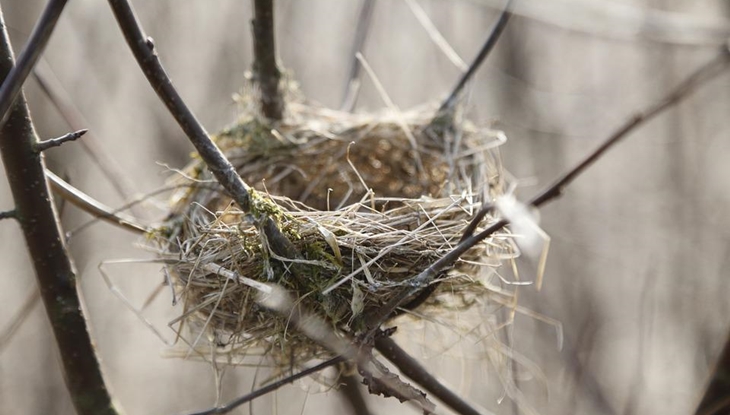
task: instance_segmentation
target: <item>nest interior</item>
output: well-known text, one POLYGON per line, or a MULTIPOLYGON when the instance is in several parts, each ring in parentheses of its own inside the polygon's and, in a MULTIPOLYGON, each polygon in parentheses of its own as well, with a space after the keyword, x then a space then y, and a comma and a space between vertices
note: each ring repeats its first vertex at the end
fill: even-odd
MULTIPOLYGON (((154 235, 162 256, 174 262, 168 268, 185 307, 182 317, 187 347, 242 357, 254 351, 272 356, 276 365, 289 366, 327 355, 328 351, 288 326, 287 319, 258 305, 255 289, 241 282, 241 277, 279 284, 292 293, 298 306, 320 317, 338 333, 358 334, 368 316, 384 305, 400 288, 458 244, 461 234, 476 209, 502 192, 503 182, 498 155, 492 150, 500 141, 498 133, 461 123, 435 134, 429 126, 430 119, 423 112, 371 115, 344 114, 302 105, 290 105, 290 118, 274 128, 250 114, 214 138, 245 181, 253 186, 253 213, 246 215, 238 210, 220 188, 201 185, 213 180, 204 163, 194 158, 179 180, 187 182, 175 197, 169 222, 154 235), (271 217, 301 255, 296 260, 277 257, 250 218, 271 217)), ((479 276, 481 267, 498 267, 503 257, 514 252, 508 234, 502 233, 471 249, 455 266, 439 275, 435 292, 419 309, 465 308, 488 291, 479 276)))

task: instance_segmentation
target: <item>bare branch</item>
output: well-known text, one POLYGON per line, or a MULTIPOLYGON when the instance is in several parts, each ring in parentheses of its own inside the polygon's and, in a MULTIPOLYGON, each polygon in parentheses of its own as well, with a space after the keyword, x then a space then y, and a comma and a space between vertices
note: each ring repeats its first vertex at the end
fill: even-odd
POLYGON ((444 101, 436 113, 434 119, 444 116, 452 112, 455 106, 458 97, 466 84, 473 76, 497 43, 507 25, 511 16, 511 6, 512 0, 508 0, 497 21, 491 31, 489 36, 474 60, 470 65, 467 71, 463 74, 454 87, 448 98, 444 101))
MULTIPOLYGON (((109 4, 133 54, 151 86, 176 120, 198 152, 201 157, 220 184, 239 206, 243 212, 251 213, 250 187, 242 180, 234 167, 211 139, 207 132, 184 102, 167 75, 155 51, 153 40, 145 35, 135 15, 130 3, 126 0, 109 0, 109 4)), ((265 217, 259 225, 271 244, 272 249, 276 254, 289 258, 296 258, 296 250, 293 245, 281 232, 271 218, 265 217)))
POLYGON ((350 412, 355 415, 371 415, 369 408, 361 390, 362 385, 358 380, 356 375, 342 375, 341 379, 341 383, 338 390, 350 406, 350 412))
POLYGON ((340 109, 341 111, 352 112, 355 106, 361 85, 359 77, 362 66, 360 59, 357 58, 358 53, 362 53, 363 47, 367 39, 376 0, 363 0, 358 16, 354 42, 350 55, 351 59, 347 82, 342 100, 340 109))
MULTIPOLYGON (((18 97, 8 113, 8 121, 0 130, 0 152, 16 208, 16 217, 21 227, 35 271, 39 288, 55 337, 61 357, 66 383, 74 405, 79 415, 96 414, 111 415, 117 413, 105 384, 88 329, 76 285, 76 275, 65 245, 55 209, 45 178, 43 157, 33 149, 37 139, 22 92, 18 89, 18 97)), ((8 88, 19 82, 6 79, 15 65, 5 25, 0 11, 0 74, 8 88)), ((50 36, 50 30, 46 24, 41 31, 46 37, 50 36)), ((39 51, 28 51, 30 55, 39 54, 39 51)), ((42 43, 35 48, 42 48, 42 43)))
POLYGON ((233 400, 222 406, 199 412, 192 413, 188 415, 210 415, 225 414, 230 412, 238 407, 259 397, 263 396, 297 380, 323 370, 334 365, 344 362, 346 359, 340 355, 310 368, 304 370, 261 388, 253 392, 233 400))
POLYGON ((48 42, 58 20, 68 0, 50 0, 47 4, 40 18, 36 24, 26 45, 20 54, 16 64, 5 78, 0 89, 0 125, 4 124, 7 120, 9 116, 9 111, 21 92, 22 86, 43 52, 48 42))
POLYGON ((276 61, 276 53, 274 27, 274 0, 254 0, 254 17, 252 21, 253 47, 254 45, 253 80, 259 86, 261 98, 261 109, 264 116, 272 121, 279 121, 283 118, 284 106, 280 85, 281 73, 276 61))
POLYGON ((115 210, 105 205, 71 185, 59 177, 49 170, 46 170, 46 175, 54 192, 58 194, 75 206, 93 216, 115 225, 136 233, 141 234, 151 231, 150 227, 138 223, 136 219, 120 213, 115 213, 115 210))
POLYGON ((18 216, 17 215, 15 210, 12 210, 8 211, 0 211, 0 220, 7 219, 14 219, 18 216))
MULTIPOLYGON (((560 196, 568 185, 613 146, 635 129, 685 98, 698 87, 722 73, 730 61, 730 53, 727 48, 723 48, 720 55, 696 71, 681 83, 662 100, 632 117, 575 166, 559 177, 549 186, 530 200, 527 204, 538 207, 560 196)), ((369 319, 368 324, 371 334, 392 315, 394 311, 399 307, 410 297, 416 295, 430 284, 439 273, 456 262, 459 257, 478 243, 490 236, 508 224, 508 220, 502 219, 475 235, 465 236, 455 248, 428 268, 412 279, 410 288, 405 288, 369 319)), ((492 207, 488 205, 479 212, 472 221, 478 223, 492 207)), ((467 228, 471 233, 477 228, 471 224, 467 228)))
POLYGON ((84 135, 88 132, 87 128, 73 132, 69 133, 63 136, 39 142, 35 146, 36 151, 41 152, 45 151, 51 148, 60 146, 66 142, 76 140, 84 135))

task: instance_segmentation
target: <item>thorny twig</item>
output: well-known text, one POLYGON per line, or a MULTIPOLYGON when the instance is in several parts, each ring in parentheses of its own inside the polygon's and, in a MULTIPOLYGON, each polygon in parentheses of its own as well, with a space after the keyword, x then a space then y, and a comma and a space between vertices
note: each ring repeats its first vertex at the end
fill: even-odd
POLYGON ((281 73, 276 61, 275 33, 274 28, 274 0, 254 0, 254 17, 251 23, 252 27, 254 55, 253 70, 253 79, 260 89, 261 109, 264 116, 271 121, 282 121, 285 106, 280 85, 281 73))
POLYGON ((9 112, 13 104, 20 94, 24 83, 30 73, 33 69, 44 50, 55 28, 55 26, 68 0, 50 0, 46 6, 40 18, 36 24, 26 45, 20 54, 16 63, 5 78, 0 89, 0 125, 4 124, 7 120, 9 116, 9 112))
MULTIPOLYGON (((587 156, 564 174, 560 176, 550 185, 530 200, 527 204, 537 208, 561 195, 567 186, 597 160, 610 148, 635 129, 685 98, 696 88, 712 79, 721 73, 730 61, 730 52, 724 47, 719 56, 703 66, 688 77, 663 99, 645 110, 634 115, 587 156)), ((440 272, 454 264, 463 254, 477 244, 508 224, 508 220, 502 219, 476 234, 464 238, 454 249, 411 280, 410 287, 404 289, 369 319, 368 326, 372 334, 391 316, 393 312, 409 298, 417 294, 431 283, 440 272)), ((472 221, 478 223, 493 206, 485 205, 472 221)), ((476 226, 469 225, 468 229, 475 230, 476 226)))
MULTIPOLYGON (((17 100, 7 98, 2 104, 8 106, 7 121, 0 130, 0 151, 15 205, 16 219, 20 225, 35 269, 39 288, 61 357, 66 384, 77 412, 81 415, 92 414, 118 414, 106 386, 82 309, 82 303, 77 290, 75 271, 62 237, 55 208, 45 178, 43 157, 35 147, 38 141, 21 89, 22 78, 17 77, 13 80, 7 78, 14 67, 14 60, 5 25, 0 11, 0 77, 5 79, 3 86, 7 90, 17 90, 17 100)), ((55 20, 44 15, 34 31, 42 39, 50 37, 55 20)), ((16 69, 20 73, 31 70, 34 59, 27 58, 26 68, 16 69)), ((41 51, 26 48, 28 56, 37 56, 41 51)), ((41 49, 45 41, 38 41, 34 47, 41 49)), ((56 5, 64 2, 51 2, 56 5)))

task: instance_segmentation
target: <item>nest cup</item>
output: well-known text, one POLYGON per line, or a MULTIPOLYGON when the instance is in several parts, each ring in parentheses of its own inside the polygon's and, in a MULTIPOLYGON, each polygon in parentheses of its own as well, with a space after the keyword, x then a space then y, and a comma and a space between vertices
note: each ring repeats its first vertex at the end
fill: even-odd
MULTIPOLYGON (((274 127, 250 113, 214 138, 246 183, 252 186, 252 212, 245 216, 222 190, 202 162, 195 157, 176 179, 181 188, 173 198, 169 221, 154 234, 162 257, 168 259, 167 271, 184 308, 177 327, 187 351, 235 363, 245 363, 247 357, 265 354, 276 367, 298 366, 311 360, 332 357, 330 352, 289 325, 288 319, 258 305, 256 289, 241 281, 245 278, 286 287, 300 308, 323 319, 339 336, 354 336, 364 329, 365 321, 417 275, 456 246, 475 210, 503 192, 502 170, 496 147, 505 140, 501 132, 476 128, 467 122, 432 125, 429 111, 367 115, 342 113, 290 102, 287 119, 274 127), (300 254, 298 259, 277 256, 252 221, 262 217, 271 217, 300 254)), ((433 283, 434 292, 423 302, 414 297, 400 312, 416 317, 443 311, 467 308, 489 291, 483 268, 499 266, 502 258, 514 250, 507 234, 500 233, 469 250, 453 267, 442 272, 433 283), (408 309, 418 306, 418 314, 408 309)), ((495 219, 488 217, 482 225, 487 226, 495 219)))

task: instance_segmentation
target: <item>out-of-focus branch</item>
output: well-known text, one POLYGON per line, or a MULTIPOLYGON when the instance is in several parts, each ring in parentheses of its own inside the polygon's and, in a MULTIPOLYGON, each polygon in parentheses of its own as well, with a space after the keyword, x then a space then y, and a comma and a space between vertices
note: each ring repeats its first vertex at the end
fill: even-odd
POLYGON ((117 226, 139 234, 149 232, 151 228, 141 224, 136 219, 120 213, 96 200, 72 186, 49 170, 46 170, 46 175, 54 192, 58 194, 73 205, 95 217, 117 226))
POLYGON ((253 74, 253 80, 258 86, 260 91, 261 107, 262 114, 271 121, 279 121, 283 118, 284 108, 284 102, 280 86, 281 72, 276 61, 276 54, 274 24, 274 0, 254 0, 254 17, 252 21, 253 47, 254 51, 253 74))
POLYGON ((452 113, 458 98, 466 84, 473 76, 497 43, 507 25, 512 15, 511 10, 512 0, 508 0, 498 19, 485 42, 477 55, 470 65, 468 69, 460 78, 445 101, 442 104, 436 113, 434 119, 435 120, 443 116, 447 116, 452 113))
POLYGON ((730 335, 725 344, 722 352, 715 366, 709 382, 695 413, 697 415, 710 415, 723 414, 727 413, 730 408, 730 335))
POLYGON ((295 374, 286 377, 276 382, 270 384, 241 397, 237 398, 222 406, 199 412, 192 413, 188 415, 216 415, 229 413, 238 407, 259 397, 263 396, 297 380, 305 377, 345 361, 345 357, 338 356, 295 374))
POLYGON ((36 24, 32 32, 27 44, 19 55, 17 62, 7 75, 0 88, 0 125, 4 124, 7 120, 9 116, 9 111, 13 104, 20 94, 22 86, 43 52, 49 40, 57 22, 68 0, 50 0, 47 4, 40 18, 36 24))
MULTIPOLYGON (((45 178, 43 156, 34 148, 38 140, 22 92, 18 88, 18 96, 8 113, 8 120, 0 130, 0 151, 15 204, 15 216, 21 227, 35 271, 40 291, 60 353, 66 384, 77 412, 82 415, 117 414, 105 384, 88 329, 76 285, 76 275, 61 234, 57 216, 45 178)), ((15 85, 6 79, 15 65, 4 21, 0 13, 0 76, 6 80, 4 85, 15 85)), ((49 37, 51 29, 39 29, 49 37)), ((29 50, 29 55, 40 54, 29 50)))
POLYGON ((358 14, 356 31, 352 49, 349 57, 351 58, 347 81, 340 109, 341 111, 352 112, 355 107, 361 84, 359 79, 362 67, 360 59, 357 58, 358 53, 362 53, 363 47, 367 39, 376 0, 363 0, 358 14))
MULTIPOLYGON (((530 200, 527 204, 535 207, 539 207, 561 196, 568 185, 603 155, 609 149, 637 128, 672 106, 680 102, 698 87, 714 78, 724 71, 730 62, 730 52, 724 46, 721 53, 714 59, 697 70, 682 82, 663 99, 641 112, 634 115, 583 159, 530 200)), ((411 280, 409 288, 405 288, 368 319, 368 326, 372 333, 393 314, 394 310, 401 306, 407 299, 417 294, 431 283, 440 272, 453 264, 467 251, 508 224, 508 220, 502 219, 475 235, 466 235, 455 248, 411 280)), ((476 228, 473 221, 479 222, 493 206, 486 205, 476 215, 467 229, 472 233, 476 228)))

